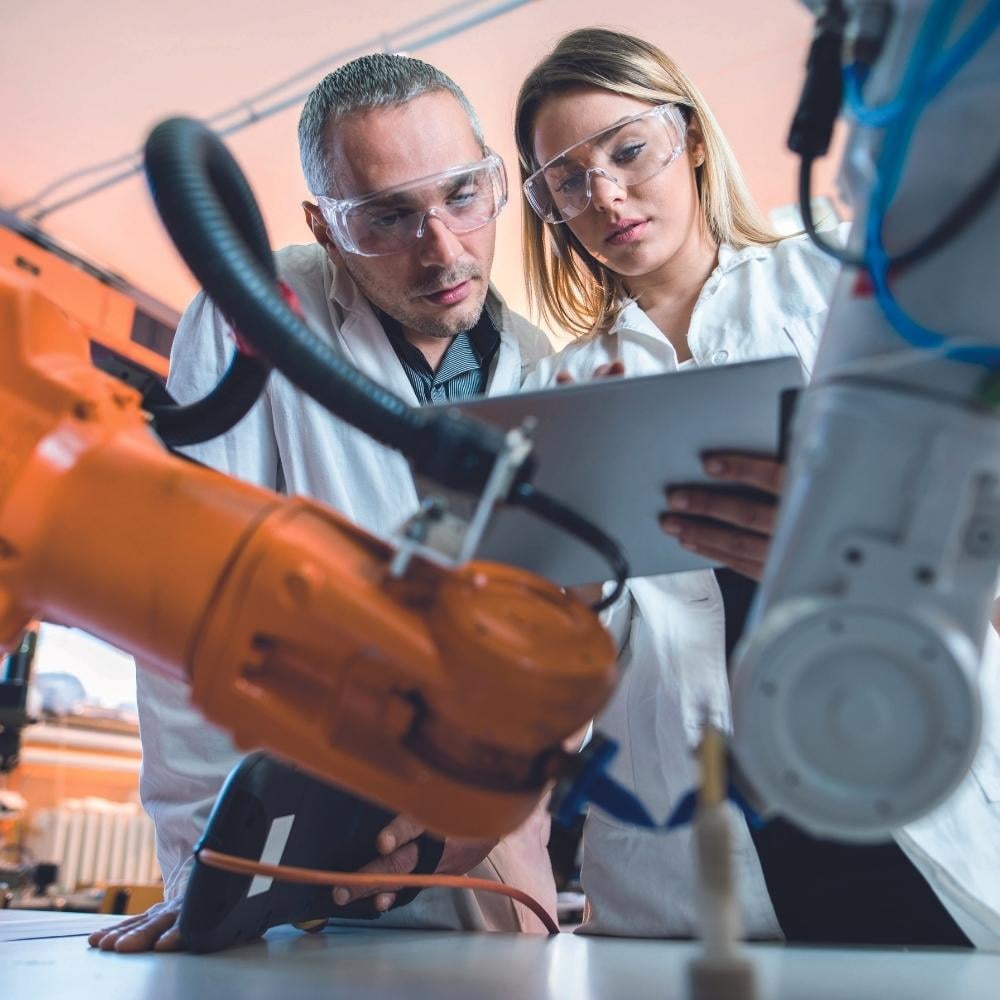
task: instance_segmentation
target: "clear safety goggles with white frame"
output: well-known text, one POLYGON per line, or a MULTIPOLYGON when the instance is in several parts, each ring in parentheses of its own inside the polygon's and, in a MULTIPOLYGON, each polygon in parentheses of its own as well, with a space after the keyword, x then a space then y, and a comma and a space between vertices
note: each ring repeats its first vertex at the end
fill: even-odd
POLYGON ((316 196, 321 213, 339 247, 346 252, 369 257, 390 255, 410 248, 424 236, 431 219, 437 219, 453 233, 460 235, 482 228, 497 217, 507 201, 507 183, 503 160, 489 150, 483 160, 455 167, 396 186, 351 199, 316 196))
POLYGON ((566 222, 584 212, 591 202, 593 177, 600 176, 623 188, 645 183, 684 154, 687 128, 684 117, 678 105, 670 103, 657 106, 599 131, 579 141, 553 157, 527 178, 523 185, 524 193, 533 211, 545 222, 555 224, 566 222))

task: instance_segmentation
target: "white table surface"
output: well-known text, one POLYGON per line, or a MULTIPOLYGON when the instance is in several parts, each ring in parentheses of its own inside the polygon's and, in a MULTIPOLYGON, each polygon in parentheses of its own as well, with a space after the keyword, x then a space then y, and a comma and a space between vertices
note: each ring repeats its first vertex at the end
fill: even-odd
MULTIPOLYGON (((343 928, 310 936, 289 928, 277 928, 259 942, 214 955, 119 955, 88 950, 84 934, 108 923, 110 918, 68 914, 21 914, 0 910, 0 993, 3 997, 86 1000, 204 1000, 323 997, 327 1000, 429 1000, 522 998, 596 1000, 604 998, 682 1000, 687 996, 686 963, 698 948, 689 943, 585 937, 565 934, 553 939, 524 935, 474 934, 343 928)), ((946 950, 819 949, 756 945, 748 950, 757 967, 758 1000, 1000 1000, 1000 955, 946 950)))

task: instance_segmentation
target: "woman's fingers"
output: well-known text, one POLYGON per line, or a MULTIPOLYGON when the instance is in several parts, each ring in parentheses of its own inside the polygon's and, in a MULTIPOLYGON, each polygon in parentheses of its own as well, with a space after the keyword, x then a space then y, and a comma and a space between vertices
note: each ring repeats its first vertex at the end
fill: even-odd
POLYGON ((739 452, 714 452, 703 456, 703 465, 707 474, 713 478, 759 489, 776 497, 780 496, 783 488, 785 464, 773 457, 760 456, 739 452))

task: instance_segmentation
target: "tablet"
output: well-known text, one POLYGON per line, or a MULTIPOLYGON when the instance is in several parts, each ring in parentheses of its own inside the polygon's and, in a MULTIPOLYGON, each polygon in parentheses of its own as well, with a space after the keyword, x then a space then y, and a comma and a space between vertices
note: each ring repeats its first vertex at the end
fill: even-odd
MULTIPOLYGON (((783 406, 804 381, 797 357, 779 358, 631 378, 611 378, 507 396, 485 397, 447 406, 463 414, 509 429, 533 417, 537 470, 532 482, 601 527, 622 545, 634 577, 704 569, 717 564, 688 551, 659 527, 659 515, 666 510, 666 485, 716 483, 704 474, 699 456, 714 450, 738 450, 767 455, 779 454, 783 406)), ((567 586, 608 579, 608 566, 597 553, 522 509, 506 506, 495 511, 474 558, 514 564, 567 586)), ((417 484, 424 496, 435 492, 431 485, 417 484)))

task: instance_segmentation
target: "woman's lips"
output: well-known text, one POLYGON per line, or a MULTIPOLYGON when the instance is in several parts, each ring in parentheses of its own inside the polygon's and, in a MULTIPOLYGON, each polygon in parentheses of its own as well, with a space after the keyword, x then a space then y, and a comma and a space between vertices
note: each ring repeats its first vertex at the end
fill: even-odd
POLYGON ((627 219, 618 224, 604 240, 612 245, 619 245, 629 243, 639 239, 648 224, 648 220, 642 219, 627 219))
POLYGON ((436 305, 448 306, 464 300, 471 292, 472 284, 471 280, 466 280, 456 285, 426 295, 425 298, 436 305))

